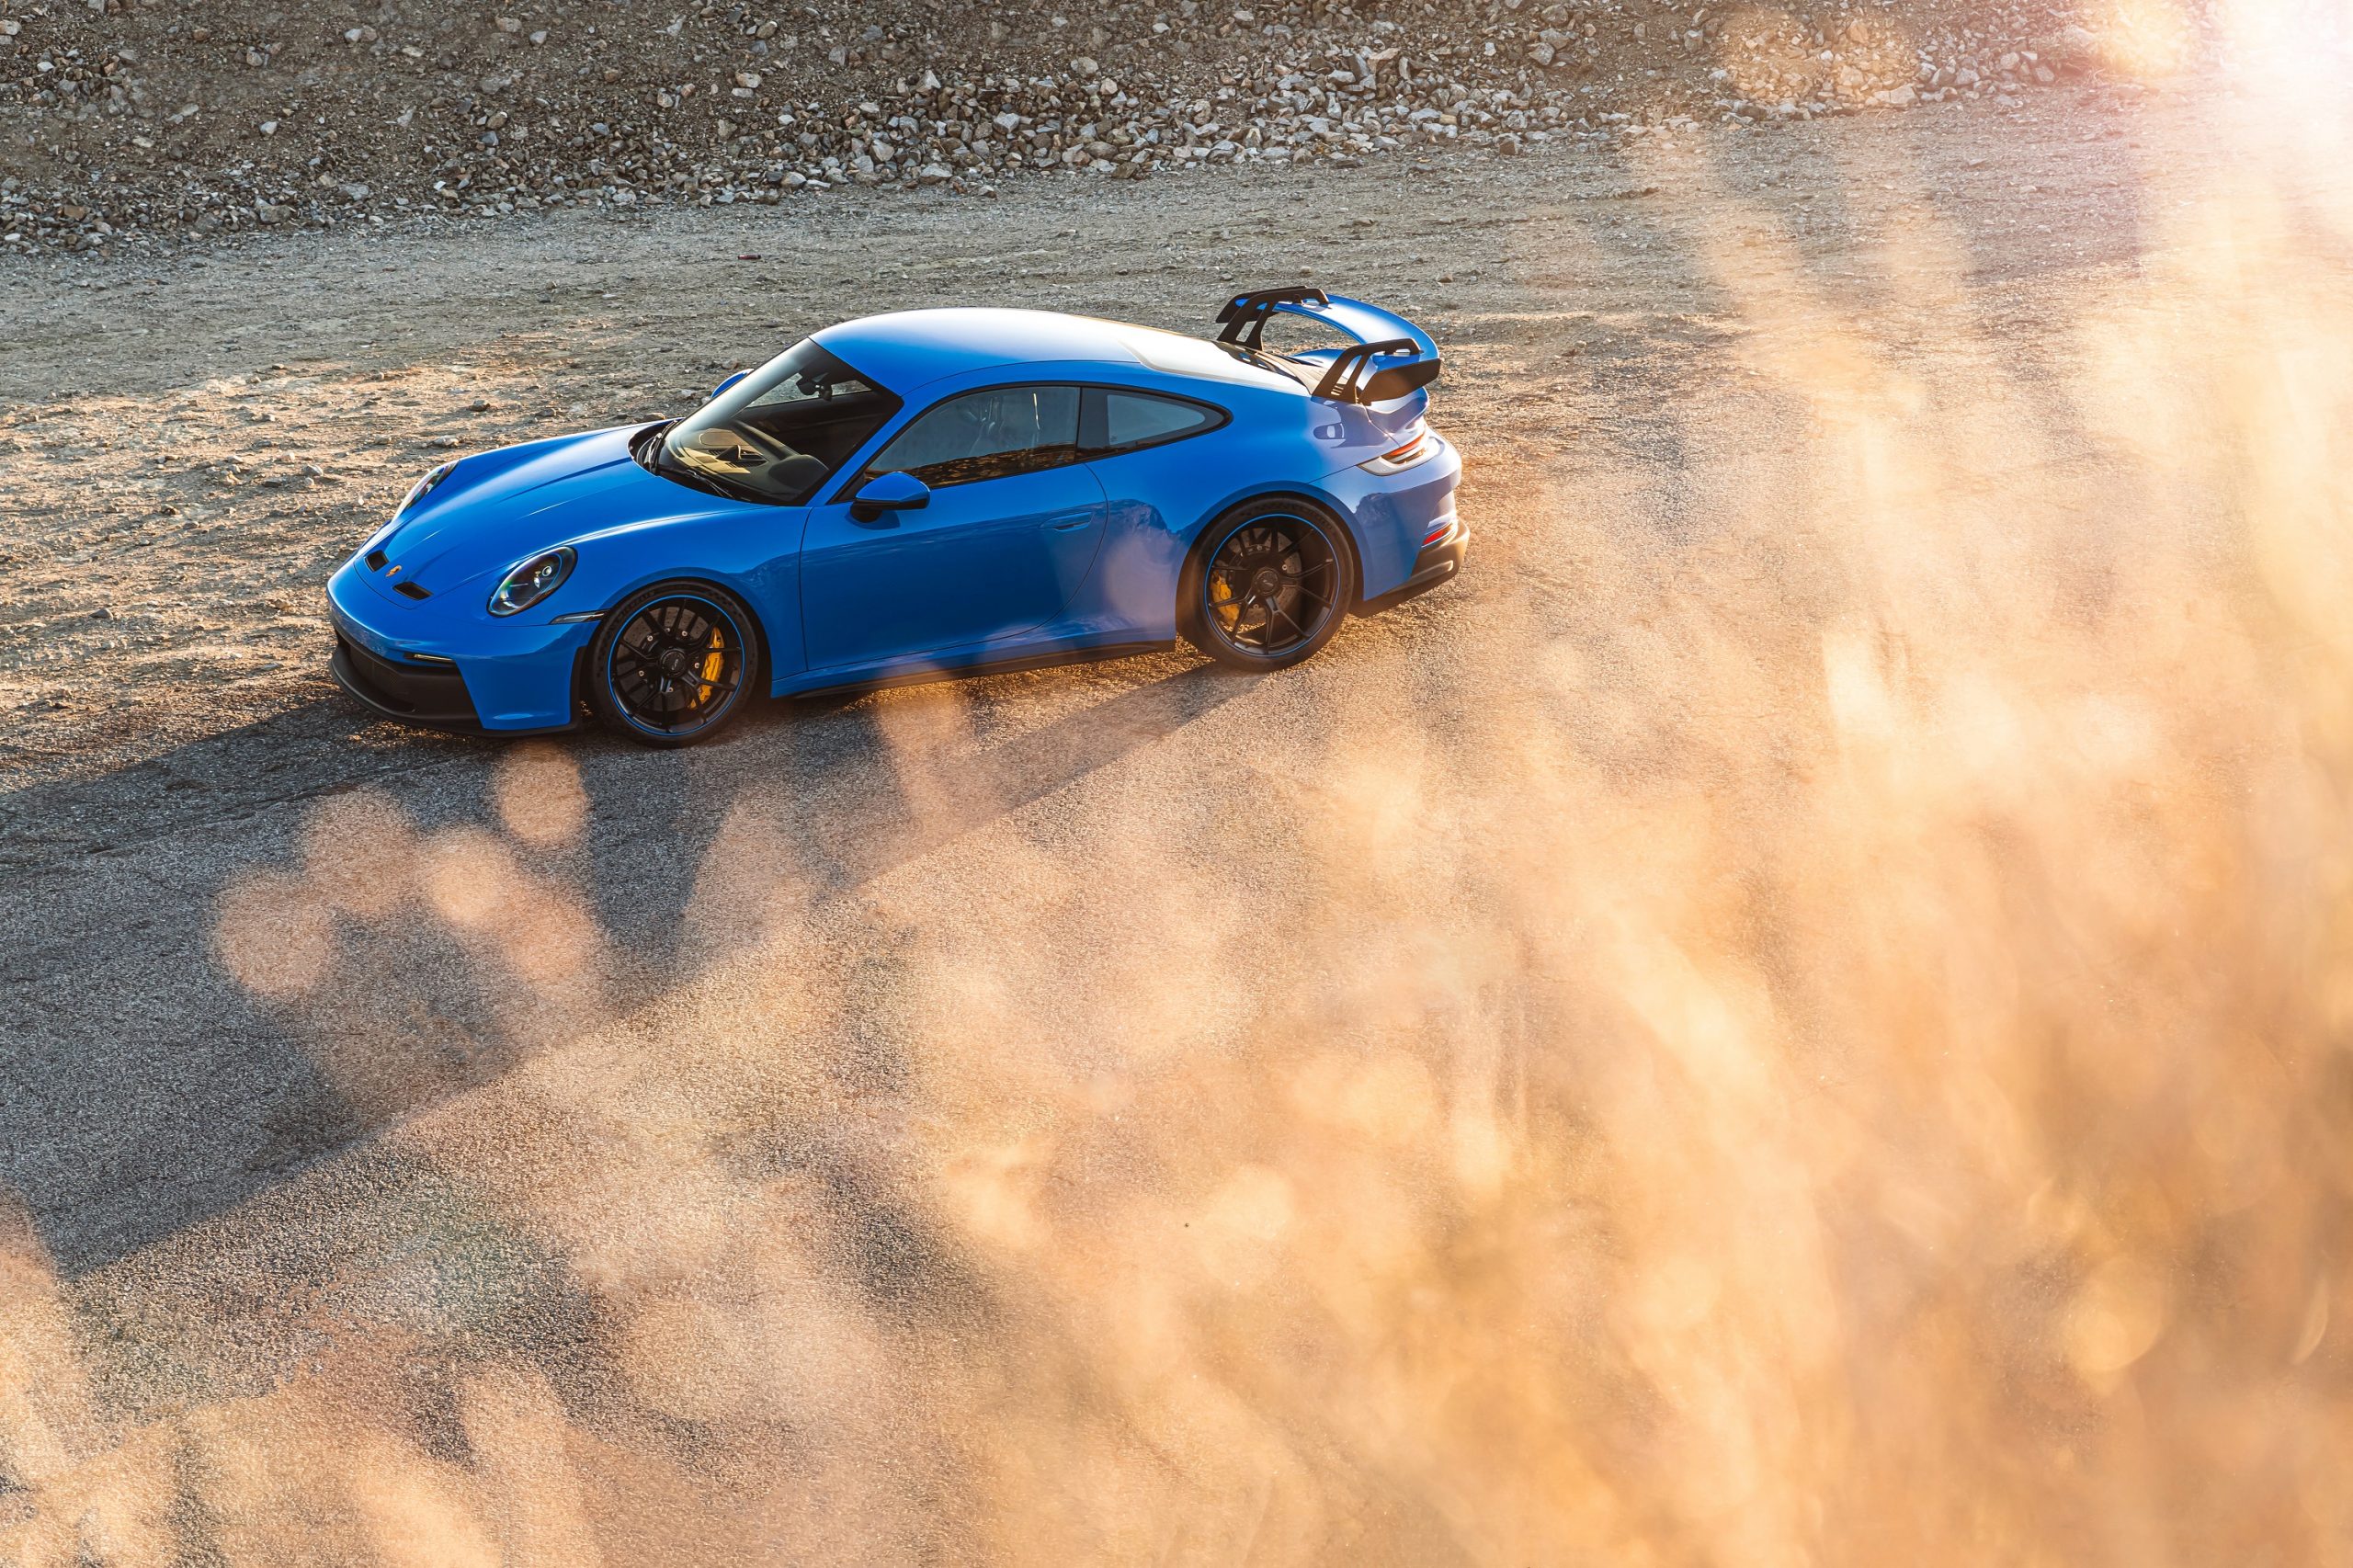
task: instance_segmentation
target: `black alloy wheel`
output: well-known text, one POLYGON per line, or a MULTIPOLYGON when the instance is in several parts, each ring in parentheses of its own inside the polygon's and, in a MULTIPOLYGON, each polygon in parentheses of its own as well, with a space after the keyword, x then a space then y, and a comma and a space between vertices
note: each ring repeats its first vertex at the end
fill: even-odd
POLYGON ((759 664, 751 615, 731 594, 699 585, 667 585, 642 591, 607 617, 594 647, 590 676, 591 702, 608 722, 637 740, 656 746, 677 746, 707 739, 739 710, 759 664))
POLYGON ((1336 631, 1352 588, 1351 562, 1335 538, 1336 525, 1289 504, 1250 506, 1221 520, 1204 535, 1204 548, 1187 575, 1187 635, 1202 652, 1233 667, 1261 670, 1287 667, 1312 655, 1336 631))

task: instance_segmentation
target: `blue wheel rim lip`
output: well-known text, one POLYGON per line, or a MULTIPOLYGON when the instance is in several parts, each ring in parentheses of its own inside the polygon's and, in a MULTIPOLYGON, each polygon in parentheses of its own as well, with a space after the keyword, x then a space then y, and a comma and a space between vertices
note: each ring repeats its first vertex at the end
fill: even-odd
POLYGON ((1319 635, 1336 613, 1339 598, 1336 589, 1324 605, 1324 619, 1317 623, 1316 629, 1288 647, 1273 653, 1236 642, 1217 621, 1214 608, 1208 597, 1211 568, 1235 536, 1249 528, 1277 522, 1292 522, 1311 531, 1323 541, 1334 574, 1339 573, 1341 556, 1328 531, 1314 519, 1299 512, 1284 510, 1258 513, 1237 523, 1219 538, 1206 558, 1199 597, 1211 631, 1230 648, 1246 657, 1262 660, 1283 657, 1319 635))
POLYGON ((677 600, 707 607, 735 638, 745 653, 735 690, 701 722, 688 730, 661 729, 640 722, 620 699, 614 684, 612 663, 621 642, 620 632, 616 632, 604 662, 603 678, 606 689, 614 698, 613 710, 635 731, 656 737, 677 738, 700 733, 729 712, 743 695, 750 675, 750 642, 735 617, 724 607, 705 596, 690 593, 665 594, 639 607, 621 626, 620 631, 625 632, 629 624, 654 606, 677 600))

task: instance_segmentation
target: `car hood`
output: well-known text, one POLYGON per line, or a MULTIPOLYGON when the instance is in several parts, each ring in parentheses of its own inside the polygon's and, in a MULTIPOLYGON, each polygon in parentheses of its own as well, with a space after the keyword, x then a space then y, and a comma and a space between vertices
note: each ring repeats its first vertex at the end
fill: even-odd
POLYGON ((608 528, 706 509, 708 497, 649 472, 630 455, 629 445, 642 426, 609 429, 505 449, 460 460, 448 477, 374 544, 388 559, 381 581, 405 580, 438 593, 510 568, 534 553, 608 528))

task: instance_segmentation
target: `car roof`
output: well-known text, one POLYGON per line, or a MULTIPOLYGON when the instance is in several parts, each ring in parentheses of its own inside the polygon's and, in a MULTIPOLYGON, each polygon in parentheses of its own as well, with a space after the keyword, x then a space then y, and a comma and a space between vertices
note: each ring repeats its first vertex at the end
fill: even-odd
POLYGON ((813 335, 816 342, 882 386, 903 395, 942 377, 1006 365, 1099 362, 1154 371, 1171 377, 1233 381, 1273 387, 1290 386, 1290 379, 1242 364, 1209 343, 1129 324, 1052 312, 1018 309, 964 307, 918 310, 865 317, 826 328, 813 335))
POLYGON ((1118 324, 1050 312, 990 308, 944 308, 903 312, 867 317, 826 328, 814 335, 817 343, 886 387, 903 392, 940 377, 1002 364, 1097 360, 1134 365, 1138 357, 1120 341, 1118 324))

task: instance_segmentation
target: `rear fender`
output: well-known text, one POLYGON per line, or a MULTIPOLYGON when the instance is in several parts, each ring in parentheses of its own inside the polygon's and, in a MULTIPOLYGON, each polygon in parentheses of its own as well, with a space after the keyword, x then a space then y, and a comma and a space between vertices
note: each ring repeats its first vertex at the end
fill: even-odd
POLYGON ((1263 499, 1279 498, 1308 502, 1340 522, 1345 542, 1361 570, 1367 546, 1355 508, 1334 489, 1323 483, 1312 484, 1291 480, 1272 480, 1241 488, 1201 515, 1184 538, 1188 553, 1198 547, 1215 520, 1240 505, 1263 499))

